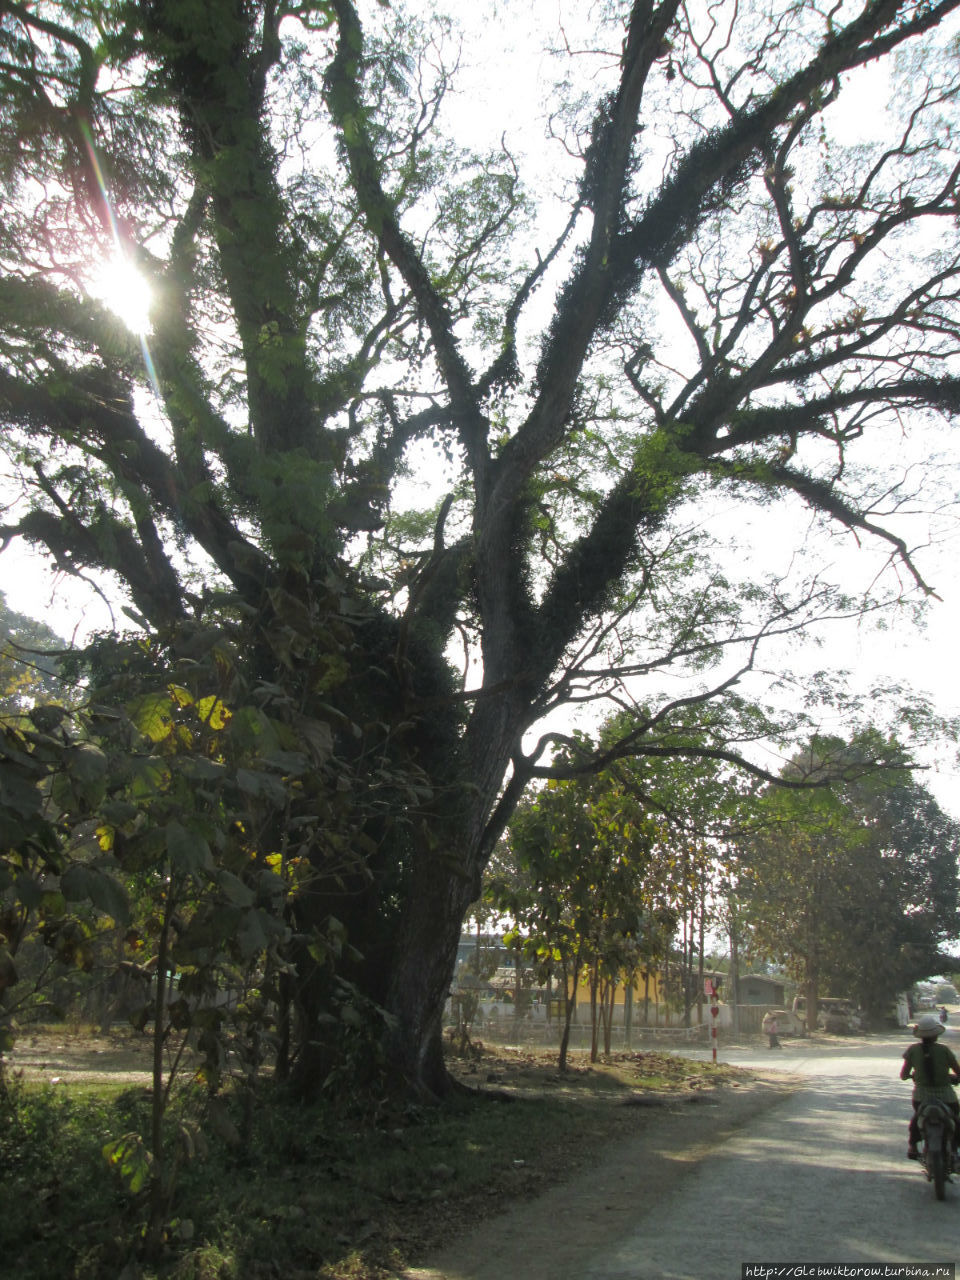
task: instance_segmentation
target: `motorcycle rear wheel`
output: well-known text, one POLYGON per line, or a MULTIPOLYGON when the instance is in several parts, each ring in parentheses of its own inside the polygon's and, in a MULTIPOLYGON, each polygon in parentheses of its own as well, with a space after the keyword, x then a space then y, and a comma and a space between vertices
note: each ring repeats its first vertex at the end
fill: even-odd
POLYGON ((935 1191, 936 1198, 943 1201, 945 1197, 946 1169, 946 1163, 943 1149, 928 1152, 929 1168, 935 1191))

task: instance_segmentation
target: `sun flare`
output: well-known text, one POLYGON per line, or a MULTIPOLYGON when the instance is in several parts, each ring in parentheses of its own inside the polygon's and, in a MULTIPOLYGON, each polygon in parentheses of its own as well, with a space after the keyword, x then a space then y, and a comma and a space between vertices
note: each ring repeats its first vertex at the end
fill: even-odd
POLYGON ((101 265, 90 283, 90 293, 112 311, 133 334, 140 336, 147 334, 151 329, 150 310, 153 300, 149 284, 131 263, 120 254, 101 265))

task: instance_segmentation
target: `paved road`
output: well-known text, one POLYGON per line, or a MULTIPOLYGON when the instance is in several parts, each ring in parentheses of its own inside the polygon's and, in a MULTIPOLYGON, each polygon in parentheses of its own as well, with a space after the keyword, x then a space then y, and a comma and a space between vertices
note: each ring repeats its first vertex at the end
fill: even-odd
MULTIPOLYGON (((905 1160, 910 1087, 898 1079, 900 1058, 910 1039, 903 1035, 827 1044, 785 1041, 783 1051, 720 1049, 722 1059, 742 1066, 776 1067, 808 1077, 809 1084, 697 1167, 667 1204, 640 1216, 633 1231, 597 1258, 581 1280, 740 1280, 742 1263, 819 1263, 876 1264, 957 1263, 960 1259, 960 1180, 948 1187, 945 1201, 939 1202, 917 1166, 905 1160)), ((960 1057, 960 1029, 951 1025, 945 1036, 960 1057)))

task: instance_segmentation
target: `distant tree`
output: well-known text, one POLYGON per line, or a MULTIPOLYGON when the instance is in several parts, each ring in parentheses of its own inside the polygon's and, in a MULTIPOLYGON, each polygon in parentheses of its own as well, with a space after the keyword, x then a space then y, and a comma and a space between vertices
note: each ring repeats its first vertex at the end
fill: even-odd
POLYGON ((497 970, 502 953, 498 948, 483 945, 478 932, 477 944, 457 966, 451 989, 451 996, 456 1032, 461 1053, 466 1051, 470 1032, 480 1010, 480 993, 497 970))
MULTIPOLYGON (((960 851, 960 825, 948 817, 907 767, 812 791, 769 789, 759 801, 753 834, 740 847, 738 898, 756 950, 785 964, 803 986, 809 1011, 824 992, 857 999, 866 1010, 878 1015, 892 1004, 896 993, 942 965, 945 947, 958 933, 958 855, 960 851)), ((813 743, 805 761, 796 760, 790 771, 817 766, 818 744, 813 743)), ((848 743, 847 750, 873 753, 877 742, 848 743)), ((836 742, 823 745, 835 753, 836 742)))
POLYGON ((17 714, 36 702, 51 701, 64 696, 64 689, 58 677, 59 656, 67 650, 67 644, 44 623, 10 609, 0 591, 0 716, 17 714))
POLYGON ((645 929, 648 925, 652 876, 657 838, 661 833, 657 818, 623 788, 614 774, 600 773, 590 779, 589 802, 595 842, 592 874, 595 879, 595 912, 591 937, 589 972, 591 1003, 591 1059, 596 1061, 601 1032, 605 1054, 610 1054, 616 990, 620 987, 632 987, 641 970, 645 956, 645 929))
MULTIPOLYGON (((721 699, 756 663, 761 640, 858 607, 819 578, 769 583, 745 554, 738 573, 721 571, 700 528, 721 497, 731 513, 718 541, 727 552, 742 504, 773 530, 778 498, 888 552, 899 569, 885 598, 929 592, 897 510, 913 511, 913 485, 881 464, 887 433, 954 416, 960 406, 956 126, 960 80, 950 21, 960 0, 867 0, 855 6, 760 3, 612 3, 591 9, 589 53, 568 45, 557 77, 577 76, 573 102, 543 104, 562 164, 551 198, 535 201, 511 149, 472 155, 449 136, 448 24, 428 6, 334 0, 154 3, 146 0, 8 0, 0 15, 0 441, 17 491, 6 501, 0 544, 20 538, 78 577, 105 582, 171 669, 218 627, 234 636, 247 687, 296 709, 299 733, 319 753, 330 739, 363 821, 348 876, 319 819, 307 851, 317 889, 298 903, 293 1054, 299 1087, 315 1091, 346 1061, 327 1033, 346 981, 358 995, 395 1081, 428 1096, 446 1092, 440 1028, 464 912, 479 895, 482 871, 528 782, 551 776, 552 731, 530 735, 551 711, 639 683, 652 706, 665 670, 687 682, 607 755, 703 752, 703 738, 676 731, 677 713, 721 699), (145 349, 98 298, 97 267, 120 255, 145 276, 155 297, 145 349), (865 67, 890 68, 890 136, 847 144, 836 132, 865 67), (346 938, 335 966, 310 948, 331 919, 346 938), (434 459, 438 480, 417 511, 403 495, 434 459), (407 779, 384 809, 382 776, 407 779)), ((328 808, 326 782, 309 798, 311 771, 281 778, 306 824, 328 808)), ((282 851, 284 827, 259 830, 258 860, 282 851)))
POLYGON ((925 974, 942 971, 960 932, 960 886, 957 879, 960 854, 960 823, 946 814, 922 783, 909 774, 896 779, 865 779, 844 788, 848 804, 856 810, 867 832, 863 857, 864 871, 859 902, 854 902, 845 919, 849 941, 825 973, 837 990, 852 990, 864 1008, 878 1015, 892 1007, 894 996, 925 974))
POLYGON ((559 1070, 566 1070, 571 1026, 576 1007, 581 976, 591 957, 591 940, 604 909, 597 893, 597 866, 595 833, 582 788, 568 782, 550 784, 538 795, 521 805, 514 815, 508 837, 500 844, 489 869, 485 897, 499 910, 511 918, 514 924, 506 936, 507 945, 518 946, 535 966, 542 980, 551 987, 558 982, 563 1020, 559 1048, 559 1070))
POLYGON ((753 953, 786 964, 804 992, 812 1029, 819 997, 823 992, 824 971, 829 953, 844 945, 842 915, 851 904, 850 832, 844 829, 844 816, 832 792, 803 793, 771 791, 766 798, 760 827, 744 846, 738 894, 746 909, 740 919, 749 925, 753 953))
POLYGON ((633 718, 623 713, 601 727, 598 746, 580 735, 555 766, 573 776, 549 784, 520 805, 490 866, 486 882, 488 898, 516 922, 515 939, 529 951, 586 977, 591 992, 592 1056, 596 1059, 601 1034, 606 1052, 610 1050, 613 1003, 617 987, 655 973, 658 984, 684 1012, 686 1024, 703 982, 704 944, 712 886, 724 860, 718 841, 738 807, 740 793, 725 761, 685 759, 667 751, 662 758, 620 759, 599 773, 582 763, 603 752, 605 742, 621 743, 633 718))

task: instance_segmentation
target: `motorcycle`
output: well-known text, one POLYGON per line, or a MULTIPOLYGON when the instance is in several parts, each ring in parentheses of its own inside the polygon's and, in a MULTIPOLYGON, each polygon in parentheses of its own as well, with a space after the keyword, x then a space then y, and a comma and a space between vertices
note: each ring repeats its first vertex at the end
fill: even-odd
POLYGON ((947 1104, 939 1100, 932 1100, 921 1105, 918 1110, 918 1120, 921 1138, 920 1149, 920 1161, 928 1180, 933 1182, 937 1200, 945 1199, 945 1184, 951 1173, 960 1170, 957 1160, 956 1141, 956 1124, 952 1110, 947 1104))

